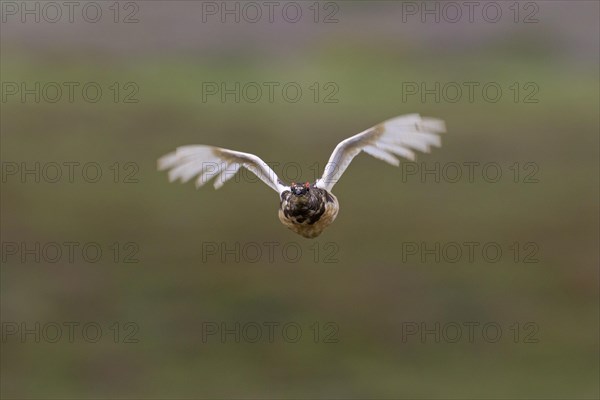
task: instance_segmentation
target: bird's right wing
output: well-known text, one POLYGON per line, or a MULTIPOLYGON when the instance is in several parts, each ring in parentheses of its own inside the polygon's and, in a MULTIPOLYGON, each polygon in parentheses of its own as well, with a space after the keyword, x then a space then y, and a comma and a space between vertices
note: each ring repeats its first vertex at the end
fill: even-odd
POLYGON ((255 155, 206 145, 190 145, 177 148, 177 150, 162 157, 158 160, 158 170, 169 170, 169 180, 172 182, 178 179, 182 182, 186 182, 197 176, 196 187, 200 187, 216 176, 214 184, 215 189, 219 189, 225 182, 233 177, 241 167, 245 167, 256 175, 266 184, 274 190, 281 194, 284 190, 288 189, 269 166, 261 159, 255 155))

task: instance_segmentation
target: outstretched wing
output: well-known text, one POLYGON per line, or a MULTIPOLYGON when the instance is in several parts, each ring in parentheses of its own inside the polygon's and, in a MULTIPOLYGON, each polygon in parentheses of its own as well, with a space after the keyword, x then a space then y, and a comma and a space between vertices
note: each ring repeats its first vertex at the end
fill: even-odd
POLYGON ((187 182, 196 176, 196 188, 200 187, 216 176, 214 187, 218 190, 225 182, 233 177, 241 167, 245 167, 256 175, 265 183, 274 190, 280 193, 287 189, 279 179, 275 173, 265 162, 255 155, 206 145, 191 145, 177 148, 175 152, 170 153, 158 159, 158 170, 169 170, 169 180, 172 182, 178 179, 182 182, 187 182))
POLYGON ((330 191, 340 178, 354 157, 362 151, 395 166, 399 166, 399 161, 396 155, 413 161, 415 157, 413 150, 418 150, 424 152, 429 152, 431 146, 439 147, 442 143, 438 134, 445 132, 445 125, 442 120, 430 118, 422 118, 417 114, 409 114, 388 120, 340 142, 334 150, 324 170, 323 176, 316 183, 317 187, 330 191))

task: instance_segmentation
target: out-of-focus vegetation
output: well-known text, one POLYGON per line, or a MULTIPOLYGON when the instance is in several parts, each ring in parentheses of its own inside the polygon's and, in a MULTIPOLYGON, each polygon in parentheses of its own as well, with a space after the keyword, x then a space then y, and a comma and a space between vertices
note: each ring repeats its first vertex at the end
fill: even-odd
MULTIPOLYGON (((383 3, 369 11, 366 3, 348 5, 347 20, 311 31, 312 27, 214 24, 202 31, 225 36, 221 42, 197 36, 198 47, 127 47, 128 38, 140 44, 154 25, 164 28, 164 36, 177 35, 177 22, 150 19, 120 30, 120 41, 98 39, 98 28, 72 25, 79 42, 51 41, 54 27, 33 33, 42 40, 38 47, 27 40, 25 27, 15 34, 9 24, 2 27, 2 81, 29 82, 135 82, 139 87, 138 104, 113 103, 106 92, 101 102, 22 103, 13 99, 1 103, 2 162, 98 162, 107 176, 98 182, 22 183, 11 177, 2 181, 2 242, 99 242, 107 253, 101 262, 22 263, 17 256, 6 256, 1 269, 2 321, 28 322, 96 321, 106 330, 99 343, 2 340, 2 398, 220 397, 279 398, 594 398, 598 396, 598 86, 598 19, 580 21, 564 10, 598 16, 598 5, 588 1, 561 7, 541 1, 540 24, 498 28, 491 24, 425 25, 415 22, 396 28, 383 3), (193 185, 169 184, 165 173, 156 172, 156 158, 183 144, 210 144, 255 153, 274 165, 294 162, 302 168, 302 177, 289 167, 285 180, 315 180, 315 161, 322 167, 338 141, 384 119, 411 112, 445 119, 448 129, 442 148, 417 158, 426 165, 473 162, 500 164, 503 175, 497 184, 484 181, 478 168, 472 184, 464 175, 458 182, 422 180, 365 155, 357 157, 334 190, 342 206, 337 221, 315 241, 305 240, 283 227, 277 219, 278 198, 265 185, 241 180, 214 191, 210 185, 197 192, 193 185), (315 102, 308 90, 298 103, 202 100, 202 82, 297 82, 306 90, 313 82, 337 84, 337 103, 315 102), (297 322, 304 330, 299 343, 202 341, 203 322, 297 322), (475 102, 421 101, 417 95, 403 100, 402 82, 474 82, 497 82, 505 92, 498 103, 484 101, 477 90, 475 102), (498 323, 504 331, 498 343, 464 338, 456 343, 401 339, 406 322, 445 323, 498 323), (417 255, 403 260, 402 244, 406 243, 495 242, 505 251, 499 262, 486 262, 477 251, 475 262, 421 261, 417 255), (229 247, 257 242, 265 253, 257 263, 203 253, 208 242, 229 247), (113 343, 109 325, 133 320, 139 327, 139 343, 113 343), (286 262, 278 249, 273 263, 268 261, 266 242, 297 243, 303 252, 297 263, 286 262), (114 242, 139 244, 138 264, 113 263, 109 245, 114 242), (310 327, 316 321, 337 323, 339 343, 313 343, 310 327), (516 322, 538 324, 537 343, 514 343, 510 327, 516 322), (114 183, 109 165, 138 164, 137 183, 114 183), (509 88, 515 82, 537 84, 536 103, 515 102, 509 88), (537 244, 536 263, 515 262, 509 247, 515 242, 537 244), (514 183, 511 165, 537 164, 536 183, 514 183), (596 46, 577 48, 581 37, 565 35, 570 26, 594 38, 596 46), (243 36, 257 29, 266 30, 254 43, 243 36), (312 38, 298 43, 290 29, 312 38), (390 25, 382 31, 377 14, 390 25), (471 37, 487 36, 470 46, 471 37)), ((150 14, 149 2, 139 5, 150 14)))

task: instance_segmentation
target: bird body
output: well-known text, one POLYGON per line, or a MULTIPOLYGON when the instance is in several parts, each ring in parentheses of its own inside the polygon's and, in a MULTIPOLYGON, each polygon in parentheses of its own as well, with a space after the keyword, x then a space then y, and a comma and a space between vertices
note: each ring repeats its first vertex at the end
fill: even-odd
POLYGON ((344 140, 337 145, 324 169, 323 175, 313 184, 307 182, 303 185, 294 183, 287 187, 269 166, 256 155, 205 145, 193 145, 180 147, 158 160, 158 170, 169 170, 169 181, 179 180, 185 182, 195 177, 197 188, 214 178, 214 187, 217 189, 234 176, 241 167, 248 169, 280 195, 279 219, 283 224, 296 233, 307 238, 317 237, 336 219, 339 209, 338 201, 331 191, 355 156, 362 151, 374 157, 398 167, 400 161, 397 156, 411 160, 415 158, 414 150, 428 152, 431 146, 439 147, 441 143, 439 134, 445 132, 445 125, 443 121, 431 118, 423 118, 416 114, 410 114, 390 119, 344 140))
POLYGON ((279 219, 283 224, 296 233, 307 238, 313 238, 319 236, 325 228, 331 224, 337 216, 339 209, 339 204, 337 198, 332 194, 323 189, 312 186, 307 182, 304 186, 300 188, 293 182, 289 190, 282 192, 279 213, 279 219))

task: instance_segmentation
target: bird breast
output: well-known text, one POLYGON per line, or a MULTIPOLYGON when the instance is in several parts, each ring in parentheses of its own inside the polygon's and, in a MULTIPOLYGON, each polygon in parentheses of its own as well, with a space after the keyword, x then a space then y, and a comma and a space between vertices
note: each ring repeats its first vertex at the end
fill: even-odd
POLYGON ((322 189, 312 188, 305 196, 294 196, 290 191, 286 191, 282 194, 279 213, 279 217, 282 223, 295 232, 305 237, 310 238, 318 236, 336 217, 339 208, 336 197, 322 189))

